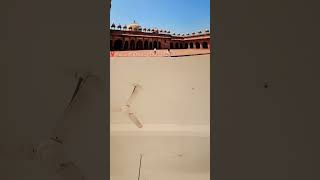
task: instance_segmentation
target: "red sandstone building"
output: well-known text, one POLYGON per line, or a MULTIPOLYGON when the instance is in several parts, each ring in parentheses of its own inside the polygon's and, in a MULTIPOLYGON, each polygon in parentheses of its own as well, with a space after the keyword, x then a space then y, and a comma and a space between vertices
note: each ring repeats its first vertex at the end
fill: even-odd
POLYGON ((209 30, 199 31, 196 33, 194 32, 190 34, 181 34, 183 35, 172 33, 171 35, 170 31, 164 30, 159 30, 156 28, 150 29, 142 28, 138 23, 134 22, 128 26, 124 25, 123 27, 119 24, 116 28, 116 25, 112 23, 110 32, 111 36, 110 47, 111 50, 136 50, 155 49, 153 48, 160 49, 210 49, 210 34, 209 30))

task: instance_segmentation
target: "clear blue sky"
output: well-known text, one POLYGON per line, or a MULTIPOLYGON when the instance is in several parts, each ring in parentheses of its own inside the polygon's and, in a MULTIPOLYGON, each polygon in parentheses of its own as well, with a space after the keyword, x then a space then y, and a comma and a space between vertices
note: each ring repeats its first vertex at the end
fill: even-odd
POLYGON ((134 20, 139 23, 143 27, 152 28, 156 27, 160 29, 170 30, 172 32, 183 34, 195 32, 206 29, 210 29, 210 0, 112 0, 112 4, 110 18, 110 24, 115 23, 116 25, 121 24, 121 25, 128 24, 132 23, 134 20))

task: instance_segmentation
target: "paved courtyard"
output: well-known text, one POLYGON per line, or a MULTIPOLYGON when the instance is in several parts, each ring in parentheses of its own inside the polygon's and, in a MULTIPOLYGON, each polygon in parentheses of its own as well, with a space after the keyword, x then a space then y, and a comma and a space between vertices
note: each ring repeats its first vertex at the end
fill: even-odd
POLYGON ((137 169, 138 165, 141 151, 143 153, 141 173, 141 180, 161 180, 165 179, 172 180, 210 180, 210 54, 205 55, 174 57, 115 57, 110 62, 110 158, 110 180, 122 180, 131 179, 137 175, 137 169), (138 83, 142 87, 137 91, 137 95, 132 102, 130 108, 137 116, 143 125, 143 128, 137 128, 124 112, 119 112, 119 108, 125 104, 133 91, 133 83, 138 83))
MULTIPOLYGON (((154 50, 144 50, 126 51, 110 51, 110 55, 111 59, 113 57, 169 57, 170 55, 167 49, 159 49, 161 50, 156 50, 156 54, 155 55, 154 50)), ((210 54, 210 49, 172 49, 170 50, 171 54, 171 57, 186 56, 199 55, 210 54)))

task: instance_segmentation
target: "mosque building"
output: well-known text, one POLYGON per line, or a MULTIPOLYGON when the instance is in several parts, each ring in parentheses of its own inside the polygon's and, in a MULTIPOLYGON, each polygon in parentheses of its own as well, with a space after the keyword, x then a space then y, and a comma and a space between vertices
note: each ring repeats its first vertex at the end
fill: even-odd
POLYGON ((112 24, 110 31, 111 37, 110 44, 110 48, 112 51, 123 50, 138 50, 155 49, 153 48, 160 49, 210 49, 210 31, 206 29, 206 30, 184 34, 177 34, 173 33, 168 30, 159 29, 155 28, 142 28, 138 23, 134 21, 133 23, 124 26, 112 24))

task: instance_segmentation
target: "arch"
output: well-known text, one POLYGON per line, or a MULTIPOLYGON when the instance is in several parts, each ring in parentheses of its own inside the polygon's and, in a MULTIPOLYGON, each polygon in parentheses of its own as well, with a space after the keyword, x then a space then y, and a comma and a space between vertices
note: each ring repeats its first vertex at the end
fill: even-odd
POLYGON ((158 42, 158 48, 161 49, 161 42, 158 42))
POLYGON ((130 49, 133 50, 135 49, 135 42, 136 41, 132 40, 130 42, 130 49))
POLYGON ((207 42, 203 42, 202 45, 203 48, 207 49, 208 47, 208 43, 207 42))
POLYGON ((196 42, 196 48, 199 49, 200 47, 200 43, 198 42, 196 42))
POLYGON ((143 42, 140 40, 138 40, 136 44, 136 49, 138 50, 142 50, 143 48, 143 42))
POLYGON ((180 49, 183 49, 183 43, 180 43, 180 49))
POLYGON ((124 50, 128 50, 129 46, 129 45, 128 41, 125 41, 124 46, 124 50))
POLYGON ((179 49, 179 45, 178 42, 176 42, 175 47, 177 49, 179 49))
POLYGON ((185 44, 184 48, 187 49, 188 47, 188 43, 185 43, 185 44))
POLYGON ((148 42, 147 39, 144 43, 144 49, 148 49, 148 42))
POLYGON ((122 48, 122 40, 119 39, 115 41, 114 46, 114 50, 121 50, 122 48))
POLYGON ((113 50, 113 42, 114 41, 110 40, 110 50, 113 50))
POLYGON ((157 48, 157 41, 154 41, 153 44, 153 48, 157 48))
POLYGON ((174 48, 173 43, 170 43, 170 48, 173 49, 174 48))
POLYGON ((192 46, 194 46, 192 42, 188 45, 190 45, 190 48, 195 48, 192 46))
POLYGON ((149 42, 149 49, 152 49, 153 47, 153 46, 152 42, 149 42))

